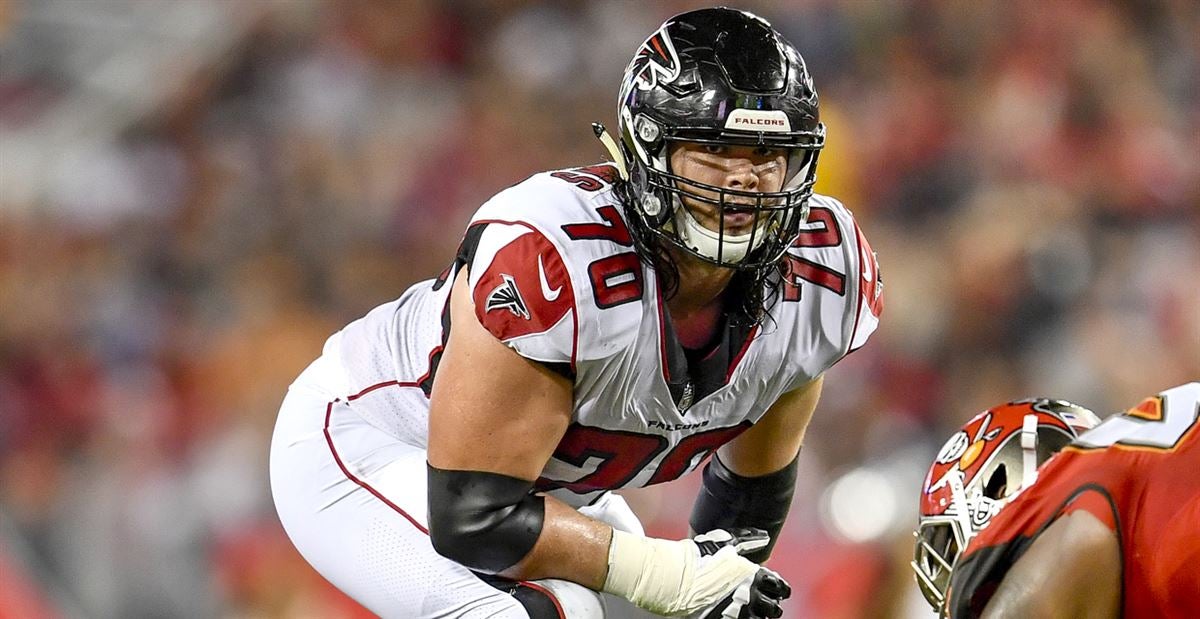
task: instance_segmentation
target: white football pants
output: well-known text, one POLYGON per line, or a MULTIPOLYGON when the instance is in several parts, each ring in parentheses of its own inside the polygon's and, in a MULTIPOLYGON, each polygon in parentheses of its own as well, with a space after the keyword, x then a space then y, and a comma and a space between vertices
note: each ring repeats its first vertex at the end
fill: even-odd
MULTIPOLYGON (((289 388, 276 423, 270 454, 270 480, 275 505, 283 527, 300 553, 322 576, 371 611, 383 617, 405 619, 475 617, 525 618, 529 616, 518 601, 477 578, 469 569, 435 553, 428 536, 426 497, 427 474, 425 449, 404 443, 367 422, 339 401, 330 388, 336 369, 326 356, 311 364, 289 388)), ((598 593, 568 581, 547 580, 530 583, 552 595, 565 618, 652 617, 618 597, 598 593)), ((609 493, 596 503, 579 511, 622 530, 642 534, 641 524, 620 495, 609 493)))

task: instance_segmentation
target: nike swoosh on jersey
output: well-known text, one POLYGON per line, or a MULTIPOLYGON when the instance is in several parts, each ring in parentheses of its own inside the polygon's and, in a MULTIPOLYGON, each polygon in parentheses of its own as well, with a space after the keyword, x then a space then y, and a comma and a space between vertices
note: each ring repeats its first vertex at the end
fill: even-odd
POLYGON ((560 296, 562 289, 561 285, 553 289, 550 288, 545 272, 541 256, 539 254, 538 259, 539 281, 542 294, 547 301, 553 302, 560 296))

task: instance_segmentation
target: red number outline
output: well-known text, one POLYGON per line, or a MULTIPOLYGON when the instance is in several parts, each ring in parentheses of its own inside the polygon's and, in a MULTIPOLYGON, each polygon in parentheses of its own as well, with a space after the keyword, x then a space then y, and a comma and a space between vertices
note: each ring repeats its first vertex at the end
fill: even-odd
MULTIPOLYGON (((644 284, 640 257, 634 252, 624 252, 599 258, 588 265, 588 272, 592 285, 594 301, 601 310, 636 301, 644 296, 644 284), (623 280, 614 283, 615 278, 623 280)), ((562 231, 573 240, 600 240, 609 241, 624 247, 633 247, 633 239, 616 206, 606 205, 595 209, 605 223, 593 222, 561 225, 562 231)))
MULTIPOLYGON (((658 435, 607 429, 574 423, 569 426, 554 453, 554 458, 582 469, 591 458, 601 458, 594 470, 573 482, 558 481, 542 477, 537 480, 537 488, 541 491, 564 488, 580 494, 624 487, 670 445, 667 439, 658 435)), ((744 421, 737 425, 709 430, 684 437, 661 460, 656 471, 645 484, 646 486, 672 481, 698 466, 720 447, 753 425, 750 421, 744 421)))
POLYGON ((632 247, 633 243, 630 233, 615 206, 608 205, 597 208, 597 212, 606 223, 591 223, 565 224, 561 226, 564 232, 573 240, 607 240, 626 247, 632 247))
MULTIPOLYGON (((789 254, 785 254, 785 265, 783 301, 798 302, 802 295, 801 281, 805 281, 827 289, 841 296, 845 296, 846 275, 818 263, 789 254)), ((842 243, 843 238, 832 210, 826 207, 810 207, 808 222, 820 222, 821 228, 801 230, 792 247, 813 248, 836 247, 842 243)))

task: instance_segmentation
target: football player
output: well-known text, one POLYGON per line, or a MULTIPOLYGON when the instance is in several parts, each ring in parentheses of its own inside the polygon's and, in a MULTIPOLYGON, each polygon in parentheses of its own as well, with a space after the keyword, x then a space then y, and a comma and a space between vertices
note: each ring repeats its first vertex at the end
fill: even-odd
POLYGON ((383 616, 682 616, 775 617, 790 588, 778 575, 762 567, 786 518, 795 482, 797 456, 821 389, 823 371, 866 342, 881 315, 881 285, 875 257, 848 209, 832 198, 813 194, 817 159, 826 138, 812 81, 800 53, 765 21, 748 13, 719 7, 673 16, 644 42, 627 68, 619 92, 616 140, 600 125, 593 127, 613 162, 537 174, 489 199, 470 220, 453 263, 439 278, 421 283, 330 337, 321 356, 293 383, 281 408, 271 449, 272 492, 283 526, 300 552, 320 573, 366 607, 383 616), (673 481, 707 460, 702 488, 691 513, 692 540, 650 539, 616 490, 673 481))
POLYGON ((1016 402, 981 413, 946 443, 925 480, 914 563, 920 588, 935 610, 952 617, 1200 617, 1200 488, 1200 383, 1191 383, 1162 392, 1097 425, 1093 414, 1072 404, 1047 399, 1016 402))

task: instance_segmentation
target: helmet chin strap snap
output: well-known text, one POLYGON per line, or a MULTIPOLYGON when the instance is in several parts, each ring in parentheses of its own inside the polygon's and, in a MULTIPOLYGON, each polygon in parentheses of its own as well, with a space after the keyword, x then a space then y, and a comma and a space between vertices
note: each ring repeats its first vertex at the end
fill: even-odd
POLYGON ((646 214, 651 217, 657 217, 662 211, 662 200, 655 195, 651 194, 646 196, 641 203, 646 214))

